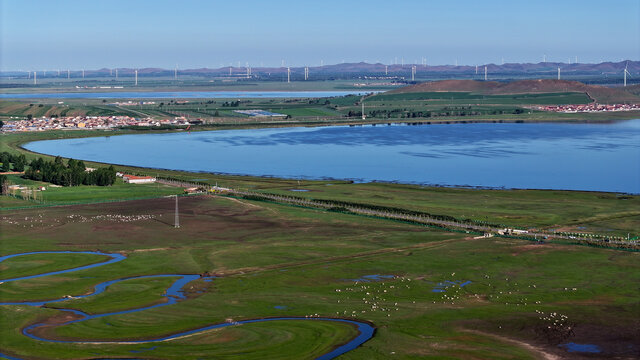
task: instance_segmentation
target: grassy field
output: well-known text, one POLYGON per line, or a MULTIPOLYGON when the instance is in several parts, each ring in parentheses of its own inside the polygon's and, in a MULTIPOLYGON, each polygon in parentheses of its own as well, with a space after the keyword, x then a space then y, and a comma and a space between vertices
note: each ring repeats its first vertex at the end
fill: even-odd
POLYGON ((429 101, 446 104, 467 104, 471 103, 490 104, 532 104, 547 105, 570 104, 586 104, 592 101, 585 93, 554 93, 534 94, 492 95, 487 95, 464 92, 426 92, 422 93, 379 94, 368 98, 368 101, 382 102, 429 101))
MULTIPOLYGON (((7 175, 8 180, 11 184, 22 185, 30 188, 43 186, 47 189, 43 191, 37 191, 34 201, 28 202, 30 206, 41 205, 58 205, 94 202, 116 201, 126 199, 159 197, 180 194, 184 193, 183 189, 159 184, 134 184, 124 183, 119 177, 113 186, 90 186, 86 185, 73 187, 57 187, 45 182, 40 182, 22 178, 17 175, 7 175)), ((17 190, 15 196, 20 199, 28 196, 17 190)), ((8 197, 3 196, 2 200, 8 197)), ((28 203, 21 203, 25 205, 28 203)))
MULTIPOLYGON (((194 197, 181 199, 181 229, 172 228, 173 203, 171 199, 140 200, 131 202, 30 209, 0 213, 3 236, 2 254, 39 250, 96 250, 125 253, 128 259, 111 265, 70 273, 0 285, 1 301, 47 299, 87 293, 99 282, 126 277, 156 274, 217 274, 212 282, 195 281, 186 288, 188 300, 146 311, 105 317, 60 327, 46 327, 38 335, 63 339, 121 340, 159 336, 219 322, 267 317, 315 315, 366 320, 377 326, 375 337, 341 359, 458 358, 533 359, 551 355, 581 357, 558 346, 569 342, 598 345, 600 358, 633 356, 638 342, 634 313, 640 310, 634 284, 640 281, 638 253, 493 238, 481 239, 390 221, 255 202, 216 197, 194 197), (394 275, 394 279, 366 282, 359 279, 371 274, 394 275), (547 320, 552 312, 568 317, 559 325, 547 320), (135 221, 114 221, 125 216, 135 221), (569 325, 573 330, 565 337, 569 325)), ((269 322, 231 327, 155 344, 57 344, 31 340, 20 333, 18 329, 36 321, 60 322, 62 314, 56 309, 21 306, 0 306, 0 352, 24 358, 57 358, 134 357, 173 359, 222 358, 313 358, 355 335, 351 326, 320 321, 269 322)), ((124 280, 96 297, 66 301, 51 305, 100 313, 146 306, 162 301, 161 293, 169 282, 167 278, 124 280)), ((23 272, 30 268, 36 273, 57 264, 61 270, 96 259, 52 255, 47 259, 23 257, 4 264, 3 271, 23 272)))

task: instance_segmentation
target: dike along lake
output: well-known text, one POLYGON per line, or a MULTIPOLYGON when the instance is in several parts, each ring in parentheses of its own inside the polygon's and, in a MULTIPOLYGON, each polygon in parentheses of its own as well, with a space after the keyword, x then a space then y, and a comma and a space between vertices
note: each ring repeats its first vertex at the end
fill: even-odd
POLYGON ((335 126, 310 128, 297 127, 289 128, 167 133, 40 141, 27 144, 25 148, 35 152, 93 161, 144 167, 204 172, 307 179, 351 179, 357 181, 384 181, 416 184, 502 188, 553 189, 640 193, 640 119, 608 124, 491 123, 422 125, 335 126))

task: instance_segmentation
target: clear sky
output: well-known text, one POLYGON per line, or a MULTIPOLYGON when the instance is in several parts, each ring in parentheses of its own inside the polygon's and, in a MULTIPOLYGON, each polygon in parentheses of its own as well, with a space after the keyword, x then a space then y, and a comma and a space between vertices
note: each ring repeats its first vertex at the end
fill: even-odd
POLYGON ((316 1, 274 0, 215 1, 117 0, 1 0, 0 65, 1 70, 92 69, 106 67, 155 67, 174 68, 217 67, 230 65, 280 66, 282 61, 291 66, 328 64, 361 61, 390 63, 394 61, 419 62, 424 56, 429 64, 478 64, 508 62, 539 62, 546 53, 547 61, 567 61, 576 57, 581 62, 619 61, 623 59, 640 60, 640 0, 503 0, 497 1, 447 0, 320 0, 316 1))

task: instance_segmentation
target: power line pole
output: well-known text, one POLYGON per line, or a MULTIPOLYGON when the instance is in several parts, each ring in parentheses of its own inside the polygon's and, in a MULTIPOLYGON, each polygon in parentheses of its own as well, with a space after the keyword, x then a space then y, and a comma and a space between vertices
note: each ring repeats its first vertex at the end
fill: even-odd
POLYGON ((175 214, 174 227, 176 228, 180 228, 179 219, 178 202, 178 195, 175 195, 175 214))

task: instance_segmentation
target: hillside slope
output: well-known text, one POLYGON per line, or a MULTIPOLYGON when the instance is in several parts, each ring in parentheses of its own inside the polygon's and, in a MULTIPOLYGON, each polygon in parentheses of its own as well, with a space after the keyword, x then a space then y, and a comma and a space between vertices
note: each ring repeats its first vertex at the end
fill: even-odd
POLYGON ((460 80, 447 80, 431 82, 426 82, 397 89, 389 92, 390 94, 395 93, 433 92, 446 91, 471 92, 492 95, 500 95, 532 93, 583 92, 599 103, 640 103, 640 97, 629 92, 618 89, 610 88, 602 86, 590 85, 575 81, 545 79, 543 80, 523 80, 504 83, 492 81, 460 80))

